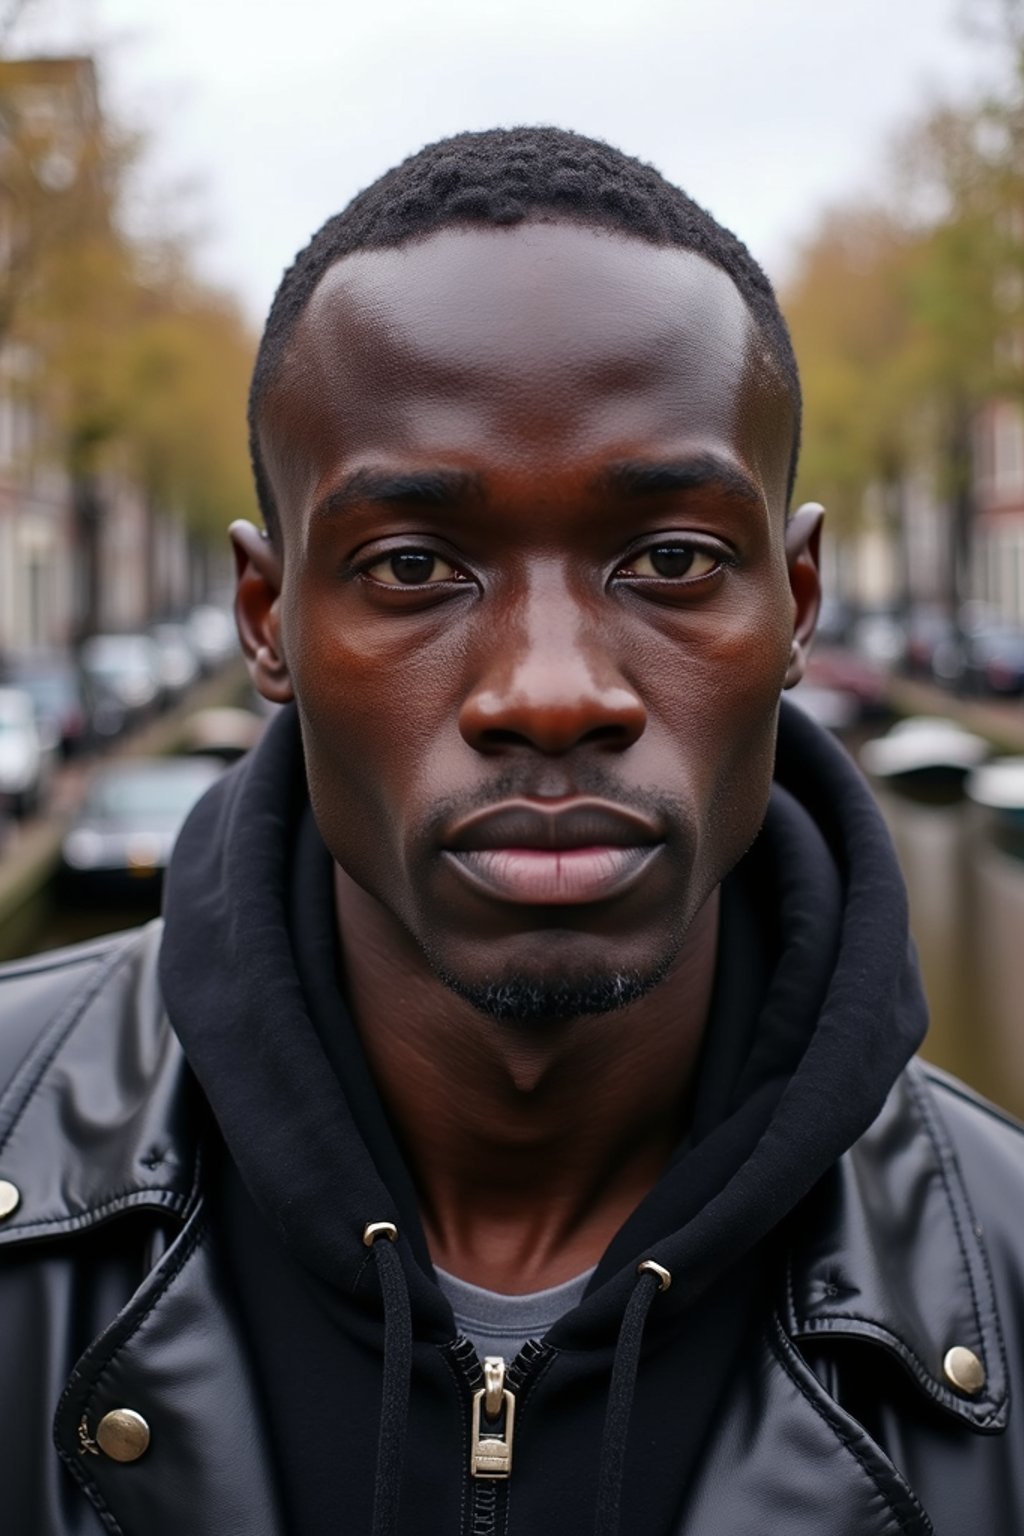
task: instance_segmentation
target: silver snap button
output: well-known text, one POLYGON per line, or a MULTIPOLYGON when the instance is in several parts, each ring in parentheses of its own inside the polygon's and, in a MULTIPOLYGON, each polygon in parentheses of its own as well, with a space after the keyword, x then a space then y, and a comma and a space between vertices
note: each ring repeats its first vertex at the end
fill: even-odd
POLYGON ((0 1221, 7 1219, 16 1211, 21 1201, 21 1195, 17 1186, 6 1179, 0 1179, 0 1221))
POLYGON ((979 1357, 971 1350, 962 1346, 954 1346, 948 1350, 943 1360, 943 1371, 947 1381, 959 1391, 968 1395, 975 1395, 984 1387, 986 1379, 985 1369, 979 1357))
POLYGON ((146 1420, 132 1409, 119 1408, 109 1412, 100 1420, 95 1437, 100 1450, 108 1457, 118 1462, 128 1463, 138 1460, 146 1451, 150 1442, 150 1431, 146 1420))

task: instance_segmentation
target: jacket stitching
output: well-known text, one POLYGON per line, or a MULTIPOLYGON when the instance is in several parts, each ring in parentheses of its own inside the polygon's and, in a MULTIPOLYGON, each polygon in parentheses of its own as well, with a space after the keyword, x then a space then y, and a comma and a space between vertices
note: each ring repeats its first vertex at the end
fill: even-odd
MULTIPOLYGON (((937 1403, 969 1419, 977 1427, 982 1429, 1002 1423, 1002 1408, 997 1404, 984 1414, 971 1412, 973 1406, 956 1398, 937 1381, 914 1349, 896 1334, 875 1319, 850 1310, 832 1309, 815 1319, 801 1318, 796 1302, 793 1254, 790 1250, 786 1263, 787 1322, 794 1335, 827 1335, 834 1323, 857 1322, 871 1328, 878 1339, 889 1342, 902 1360, 918 1368, 913 1373, 920 1386, 937 1403)), ((955 1151, 936 1123, 937 1110, 933 1110, 927 1086, 927 1074, 913 1062, 905 1071, 906 1085, 933 1148, 969 1286, 979 1342, 984 1348, 985 1333, 981 1308, 955 1196, 948 1170, 955 1161, 955 1151)), ((993 1322, 1004 1381, 1008 1382, 1008 1367, 1002 1335, 993 1303, 987 1310, 993 1322)), ((990 1287, 990 1296, 994 1295, 993 1279, 984 1246, 978 1241, 976 1247, 990 1287)), ((962 1181, 957 1179, 958 1188, 973 1222, 974 1216, 962 1181)))
MULTIPOLYGON (((109 1196, 102 1204, 72 1216, 67 1214, 37 1220, 11 1229, 11 1240, 22 1239, 53 1226, 59 1226, 70 1232, 95 1223, 98 1218, 132 1206, 152 1203, 164 1208, 183 1210, 187 1208, 191 1194, 164 1188, 149 1189, 144 1187, 131 1186, 109 1196)), ((0 1236, 0 1246, 9 1246, 0 1236)))
MULTIPOLYGON (((950 1208, 959 1248, 967 1276, 980 1343, 983 1339, 982 1311, 972 1268, 964 1237, 960 1214, 949 1174, 948 1165, 953 1154, 944 1137, 940 1137, 927 1097, 912 1073, 907 1073, 908 1089, 918 1108, 936 1154, 940 1175, 950 1208)), ((959 1193, 965 1194, 961 1187, 959 1193)))
POLYGON ((1003 1125, 1020 1136, 1024 1134, 1024 1122, 971 1089, 965 1084, 927 1063, 918 1062, 920 1074, 932 1090, 939 1090, 984 1113, 986 1117, 1003 1125))
POLYGON ((97 1482, 89 1476, 82 1464, 66 1451, 58 1436, 58 1425, 80 1385, 86 1388, 86 1395, 81 1405, 83 1414, 88 1418, 92 1413, 102 1374, 108 1369, 114 1357, 135 1335, 174 1282, 206 1234, 205 1222, 199 1224, 142 1314, 131 1320, 131 1327, 115 1325, 105 1339, 108 1347, 102 1359, 90 1359, 86 1367, 76 1366, 60 1398, 54 1422, 54 1438, 58 1453, 97 1510, 103 1522, 115 1536, 123 1536, 122 1527, 113 1515, 97 1482))
MULTIPOLYGON (((774 1318, 768 1342, 773 1352, 789 1378, 808 1404, 853 1458, 884 1501, 905 1536, 923 1536, 908 1523, 904 1514, 893 1502, 891 1493, 884 1485, 878 1474, 866 1459, 858 1446, 852 1441, 840 1419, 831 1411, 825 1402, 816 1401, 792 1365, 788 1355, 792 1347, 778 1318, 774 1318)), ((923 1525, 923 1531, 932 1532, 932 1526, 926 1512, 908 1485, 896 1483, 894 1491, 909 1503, 923 1525)), ((894 1478, 899 1476, 893 1468, 894 1478)))
MULTIPOLYGON (((931 1093, 911 1078, 910 1085, 938 1152, 957 1231, 966 1267, 983 1347, 986 1339, 985 1318, 991 1322, 990 1332, 994 1334, 1004 1382, 1005 1404, 1009 1406, 1009 1369, 1004 1340, 996 1306, 994 1281, 986 1250, 980 1237, 976 1237, 974 1247, 979 1256, 988 1286, 987 1307, 982 1311, 972 1270, 963 1240, 961 1224, 950 1184, 946 1180, 946 1162, 954 1163, 955 1152, 950 1142, 937 1107, 931 1104, 931 1093)), ((979 1226, 957 1166, 957 1188, 976 1232, 979 1226)), ((999 1420, 1000 1414, 997 1407, 981 1422, 988 1424, 999 1420)))
POLYGON ((104 1526, 115 1536, 123 1536, 122 1528, 107 1504, 98 1486, 88 1477, 79 1461, 71 1455, 58 1442, 57 1449, 60 1457, 97 1512, 104 1526))
POLYGON ((109 1367, 114 1357, 137 1333, 170 1288, 207 1234, 206 1219, 197 1222, 196 1229, 189 1237, 142 1312, 136 1316, 122 1316, 95 1344, 103 1343, 105 1347, 103 1355, 90 1355, 73 1370, 58 1405, 56 1420, 60 1419, 79 1387, 84 1386, 88 1394, 83 1403, 83 1411, 88 1414, 94 1403, 100 1377, 109 1367))
POLYGON ((168 1273, 164 1282, 155 1293, 142 1313, 132 1320, 132 1325, 116 1342, 113 1349, 108 1353, 101 1367, 94 1375, 90 1392, 85 1404, 85 1411, 88 1416, 99 1387, 100 1376, 111 1364, 115 1355, 123 1350, 138 1333, 157 1307, 207 1236, 208 1228, 205 1219, 197 1223, 196 1230, 168 1273))
POLYGON ((974 1427, 983 1429, 1000 1422, 1000 1412, 998 1408, 979 1414, 972 1411, 974 1405, 956 1398, 933 1379, 917 1353, 894 1333, 876 1320, 854 1312, 830 1313, 818 1319, 804 1321, 795 1332, 798 1337, 826 1337, 839 1330, 833 1325, 849 1322, 860 1323, 872 1331, 869 1336, 881 1343, 889 1343, 898 1357, 911 1367, 915 1381, 939 1405, 948 1409, 952 1407, 959 1416, 967 1416, 974 1427))
POLYGON ((126 944, 116 949, 105 964, 101 964, 84 996, 74 996, 58 1014, 51 1028, 51 1038, 45 1037, 36 1057, 31 1053, 16 1071, 0 1098, 0 1110, 8 1098, 13 1102, 10 1123, 0 1136, 0 1154, 4 1151, 17 1125, 51 1064, 72 1031, 108 979, 132 958, 134 948, 126 944), (21 1099, 18 1103, 22 1077, 27 1077, 21 1099))
POLYGON ((92 1226, 106 1215, 115 1214, 120 1210, 153 1205, 182 1215, 190 1210, 198 1197, 203 1167, 202 1149, 198 1148, 195 1153, 193 1175, 188 1191, 159 1186, 151 1187, 128 1186, 108 1196, 103 1203, 72 1216, 67 1214, 42 1219, 10 1228, 10 1240, 6 1234, 0 1235, 0 1247, 13 1246, 17 1241, 25 1240, 55 1225, 68 1233, 92 1226))

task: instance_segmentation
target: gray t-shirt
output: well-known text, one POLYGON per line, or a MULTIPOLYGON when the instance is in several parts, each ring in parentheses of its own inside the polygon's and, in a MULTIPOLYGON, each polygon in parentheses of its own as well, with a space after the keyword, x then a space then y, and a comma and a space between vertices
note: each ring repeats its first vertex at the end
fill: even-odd
POLYGON ((561 1316, 579 1304, 593 1272, 592 1268, 555 1287, 531 1293, 512 1295, 486 1290, 435 1268, 438 1284, 452 1307, 458 1331, 474 1344, 480 1356, 501 1356, 508 1362, 515 1357, 527 1339, 540 1339, 561 1316))

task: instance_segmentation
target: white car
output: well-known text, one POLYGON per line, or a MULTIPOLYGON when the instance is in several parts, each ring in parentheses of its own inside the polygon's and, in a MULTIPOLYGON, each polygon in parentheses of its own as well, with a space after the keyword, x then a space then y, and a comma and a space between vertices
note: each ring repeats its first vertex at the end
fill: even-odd
POLYGON ((32 697, 20 689, 4 687, 0 689, 0 804, 10 809, 15 816, 24 817, 39 807, 45 797, 52 769, 52 751, 41 738, 32 697))

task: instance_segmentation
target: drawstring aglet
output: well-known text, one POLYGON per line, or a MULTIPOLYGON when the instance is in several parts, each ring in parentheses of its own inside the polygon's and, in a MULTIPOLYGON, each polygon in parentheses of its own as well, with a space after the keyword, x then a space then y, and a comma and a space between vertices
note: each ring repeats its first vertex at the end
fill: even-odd
POLYGON ((398 1230, 394 1223, 386 1221, 366 1223, 362 1236, 362 1241, 366 1247, 371 1248, 378 1237, 386 1237, 392 1244, 398 1240, 398 1230))

